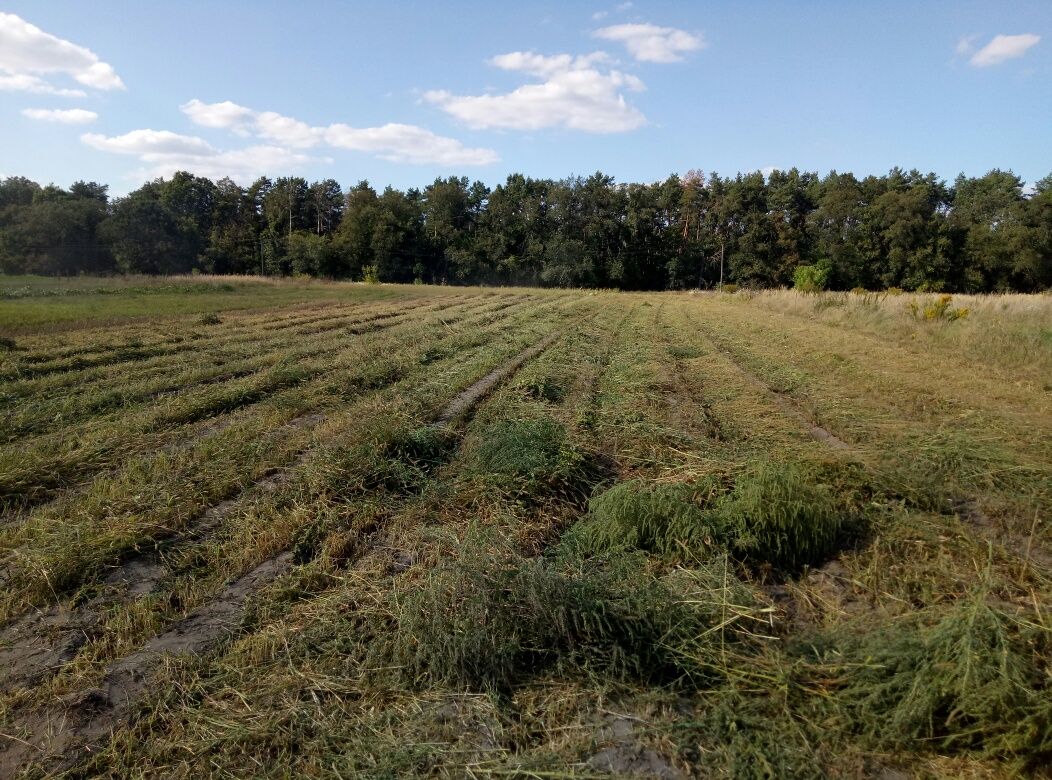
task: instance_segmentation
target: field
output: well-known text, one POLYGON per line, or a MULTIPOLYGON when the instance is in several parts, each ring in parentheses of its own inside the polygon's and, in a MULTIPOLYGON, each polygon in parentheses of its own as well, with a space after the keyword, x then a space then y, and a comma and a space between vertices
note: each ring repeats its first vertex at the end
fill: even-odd
POLYGON ((255 777, 1003 777, 1047 773, 1052 751, 1052 296, 954 297, 840 293, 629 293, 345 284, 208 277, 53 280, 0 276, 0 776, 255 777))

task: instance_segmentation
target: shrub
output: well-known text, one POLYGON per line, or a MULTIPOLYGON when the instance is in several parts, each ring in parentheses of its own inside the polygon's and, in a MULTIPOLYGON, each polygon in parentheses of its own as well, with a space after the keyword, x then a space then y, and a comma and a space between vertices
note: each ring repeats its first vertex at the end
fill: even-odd
POLYGON ((813 265, 799 265, 794 272, 794 288, 804 293, 813 294, 820 292, 824 289, 830 274, 828 264, 821 262, 813 265))
POLYGON ((374 265, 367 265, 362 267, 363 278, 363 282, 367 284, 377 284, 380 282, 378 266, 374 265))
POLYGON ((944 294, 932 299, 928 299, 921 304, 912 300, 909 305, 911 312, 915 318, 923 317, 924 321, 954 321, 968 317, 969 312, 968 308, 951 308, 952 296, 948 294, 944 294))

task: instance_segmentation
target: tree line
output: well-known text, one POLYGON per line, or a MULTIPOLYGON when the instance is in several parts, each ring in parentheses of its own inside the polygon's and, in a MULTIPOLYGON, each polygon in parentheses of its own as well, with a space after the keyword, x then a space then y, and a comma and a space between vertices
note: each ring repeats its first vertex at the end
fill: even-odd
POLYGON ((951 292, 1034 291, 1052 288, 1052 174, 1028 193, 1015 174, 996 169, 980 177, 959 176, 950 186, 934 175, 894 168, 885 176, 778 171, 723 177, 693 171, 652 184, 621 184, 603 173, 555 181, 514 174, 493 189, 464 177, 440 178, 422 189, 376 191, 366 180, 345 191, 332 179, 310 183, 302 178, 261 178, 246 188, 226 178, 217 182, 185 172, 149 182, 124 197, 110 199, 106 185, 80 181, 65 189, 12 176, 0 182, 0 272, 56 275, 129 273, 168 274, 192 272, 311 276, 403 282, 608 287, 643 290, 709 288, 725 283, 756 287, 788 286, 801 266, 814 269, 829 289, 900 287, 951 292))

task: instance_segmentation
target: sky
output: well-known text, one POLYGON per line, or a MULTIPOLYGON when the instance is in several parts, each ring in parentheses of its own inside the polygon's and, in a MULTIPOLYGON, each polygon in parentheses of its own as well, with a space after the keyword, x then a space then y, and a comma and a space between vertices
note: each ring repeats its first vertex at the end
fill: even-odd
POLYGON ((1052 172, 1052 0, 1008 2, 576 2, 226 2, 66 1, 0 2, 0 177, 18 175, 66 186, 79 179, 107 183, 116 196, 179 169, 247 184, 262 175, 336 179, 346 188, 365 178, 375 186, 422 187, 440 176, 461 175, 495 185, 514 172, 545 179, 604 172, 621 181, 651 182, 693 169, 725 175, 776 168, 882 174, 894 166, 931 171, 946 179, 1009 168, 1030 184, 1052 172))

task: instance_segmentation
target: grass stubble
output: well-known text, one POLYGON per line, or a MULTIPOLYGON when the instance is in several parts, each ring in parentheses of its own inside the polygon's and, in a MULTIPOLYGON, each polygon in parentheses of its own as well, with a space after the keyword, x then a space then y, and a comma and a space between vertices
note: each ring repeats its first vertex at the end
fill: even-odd
MULTIPOLYGON (((599 776, 855 777, 898 771, 921 776, 1007 776, 1042 773, 1052 757, 1050 680, 1047 391, 1030 363, 1007 389, 1002 379, 1020 357, 975 357, 984 371, 962 372, 961 357, 983 355, 983 339, 1045 327, 1049 304, 975 305, 966 319, 948 323, 920 321, 898 302, 743 294, 717 296, 550 293, 483 326, 448 334, 432 315, 426 332, 392 331, 354 370, 364 370, 403 339, 405 369, 394 382, 360 398, 306 394, 298 409, 326 412, 299 440, 264 416, 238 436, 258 450, 231 466, 231 474, 287 443, 289 477, 260 491, 267 469, 245 472, 217 529, 164 550, 165 573, 154 591, 134 599, 115 598, 87 643, 37 689, 17 688, 1 698, 5 734, 16 735, 25 713, 84 698, 114 665, 269 559, 285 554, 289 568, 248 595, 233 629, 200 653, 162 656, 146 694, 90 753, 70 752, 61 766, 74 776, 245 776, 599 776), (429 425, 447 398, 543 335, 564 334, 481 400, 442 426, 429 425)), ((95 597, 115 556, 98 547, 136 551, 145 539, 137 532, 116 547, 104 536, 84 536, 77 553, 102 561, 57 594, 74 604, 95 597)), ((49 554, 19 516, 10 550, 22 556, 49 554)), ((21 770, 34 777, 50 765, 30 762, 21 770)), ((203 508, 231 495, 221 491, 202 498, 203 508)))

